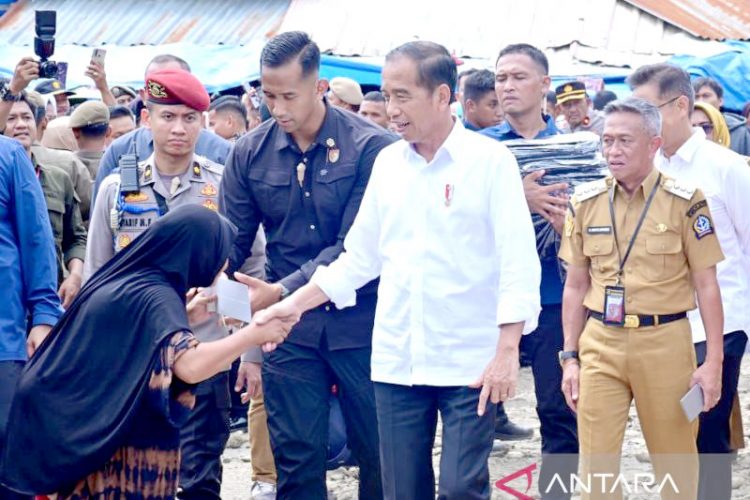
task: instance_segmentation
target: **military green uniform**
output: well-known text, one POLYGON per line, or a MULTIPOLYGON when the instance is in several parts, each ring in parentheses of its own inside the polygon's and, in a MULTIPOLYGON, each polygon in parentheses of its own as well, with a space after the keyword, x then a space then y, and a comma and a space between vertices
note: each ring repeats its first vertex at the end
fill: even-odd
POLYGON ((178 181, 171 181, 169 186, 164 186, 152 154, 149 158, 139 164, 140 192, 124 194, 120 192, 120 175, 116 173, 110 175, 103 182, 98 194, 91 220, 84 273, 85 281, 118 252, 127 246, 170 208, 174 208, 184 204, 199 204, 212 210, 218 211, 219 187, 224 167, 198 155, 194 155, 193 163, 184 173, 176 177, 178 181), (175 191, 170 190, 173 182, 176 187, 175 191))
POLYGON ((58 285, 62 283, 67 274, 66 265, 74 258, 85 260, 87 237, 86 230, 82 222, 80 210, 80 203, 70 178, 65 171, 55 166, 39 164, 33 155, 31 160, 38 172, 40 184, 42 188, 55 241, 55 246, 58 264, 58 285))
MULTIPOLYGON (((662 490, 662 498, 696 498, 698 461, 696 445, 697 421, 689 422, 682 411, 680 399, 688 391, 696 363, 690 328, 685 312, 696 308, 695 292, 690 272, 714 267, 723 257, 703 192, 661 174, 654 168, 630 199, 611 177, 577 187, 565 223, 559 256, 570 265, 586 266, 591 282, 582 304, 592 313, 579 337, 580 376, 577 415, 582 474, 611 473, 616 477, 629 410, 634 399, 643 432, 657 475, 669 473, 681 490, 677 495, 671 487, 662 490), (608 312, 624 322, 623 327, 602 323, 606 289, 616 285, 621 262, 633 237, 634 242, 620 279, 624 292, 624 311, 616 307, 608 312), (650 198, 651 202, 639 231, 635 228, 650 198)), ((608 495, 582 492, 582 498, 612 498, 608 495)))
POLYGON ((78 196, 81 215, 85 225, 88 225, 92 191, 93 185, 92 178, 86 166, 76 156, 73 152, 48 148, 36 142, 31 146, 32 153, 41 164, 55 166, 60 168, 66 172, 72 181, 75 191, 78 196))
POLYGON ((104 152, 102 151, 97 152, 91 151, 76 151, 75 155, 86 167, 90 175, 91 179, 95 179, 98 171, 99 165, 103 156, 104 152))

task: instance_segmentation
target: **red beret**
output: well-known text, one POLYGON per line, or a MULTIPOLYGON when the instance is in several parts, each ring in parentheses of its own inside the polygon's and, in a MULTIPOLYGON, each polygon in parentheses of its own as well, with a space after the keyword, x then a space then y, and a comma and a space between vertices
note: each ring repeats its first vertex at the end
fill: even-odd
POLYGON ((208 93, 199 80, 192 74, 182 69, 163 69, 149 73, 146 77, 146 87, 148 94, 148 101, 155 104, 168 105, 182 104, 201 112, 205 111, 209 108, 210 100, 208 93))

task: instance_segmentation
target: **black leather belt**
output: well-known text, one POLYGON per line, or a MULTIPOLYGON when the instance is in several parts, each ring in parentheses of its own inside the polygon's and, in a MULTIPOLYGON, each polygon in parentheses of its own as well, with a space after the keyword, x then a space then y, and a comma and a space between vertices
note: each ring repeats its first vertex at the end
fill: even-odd
MULTIPOLYGON (((679 320, 688 317, 686 312, 681 313, 662 315, 626 315, 624 325, 621 325, 625 328, 632 328, 647 327, 664 324, 679 320)), ((599 321, 603 321, 603 314, 595 311, 590 311, 589 316, 599 321)))

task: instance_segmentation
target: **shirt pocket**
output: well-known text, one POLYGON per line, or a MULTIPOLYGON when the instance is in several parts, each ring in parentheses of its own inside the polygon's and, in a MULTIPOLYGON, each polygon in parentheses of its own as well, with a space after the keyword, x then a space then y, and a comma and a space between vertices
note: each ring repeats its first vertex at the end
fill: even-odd
POLYGON ((290 208, 290 189, 292 178, 292 173, 290 169, 252 169, 248 177, 252 183, 252 188, 260 211, 274 223, 279 224, 287 214, 290 208))
POLYGON ((612 235, 597 235, 596 236, 584 237, 583 246, 583 253, 590 259, 592 270, 602 272, 606 271, 607 265, 617 265, 616 259, 612 256, 614 249, 614 240, 612 235))
POLYGON ((355 162, 332 165, 328 164, 317 170, 314 179, 314 185, 313 187, 317 205, 324 207, 339 207, 341 210, 350 196, 356 178, 357 166, 355 162))
POLYGON ((685 260, 682 250, 683 247, 681 237, 675 233, 665 233, 665 234, 649 236, 646 239, 646 249, 648 261, 644 267, 646 276, 650 280, 661 281, 672 277, 678 273, 684 265, 685 260))

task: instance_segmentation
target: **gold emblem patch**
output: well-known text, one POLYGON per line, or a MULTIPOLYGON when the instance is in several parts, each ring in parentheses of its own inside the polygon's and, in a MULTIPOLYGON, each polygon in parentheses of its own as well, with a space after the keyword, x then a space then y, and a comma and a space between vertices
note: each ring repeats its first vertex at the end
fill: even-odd
POLYGON ((336 148, 333 148, 328 150, 328 161, 331 163, 335 163, 339 160, 340 154, 340 150, 336 148))
POLYGON ((120 234, 118 238, 118 245, 120 248, 124 248, 128 246, 132 241, 132 239, 129 235, 125 234, 120 234))
POLYGON ((131 193, 124 197, 125 202, 132 203, 143 202, 148 200, 148 196, 145 193, 139 192, 135 193, 131 193))
POLYGON ((658 233, 662 233, 666 232, 668 228, 667 227, 665 224, 661 223, 659 223, 658 225, 657 223, 656 229, 658 233))
POLYGON ((573 88, 572 85, 569 84, 565 86, 563 90, 564 90, 565 93, 572 92, 573 88))
POLYGON ((209 183, 207 183, 202 189, 200 193, 200 194, 204 196, 208 196, 212 197, 217 195, 218 193, 217 189, 216 188, 213 184, 209 183))
POLYGON ((61 85, 59 81, 53 81, 52 83, 52 87, 55 89, 60 89, 61 87, 61 85))
POLYGON ((218 211, 218 205, 212 200, 205 200, 202 204, 202 206, 209 209, 214 211, 218 211))
POLYGON ((148 91, 151 96, 157 98, 168 98, 165 87, 157 82, 149 81, 148 84, 148 91))
POLYGON ((145 168, 144 173, 144 180, 146 181, 150 181, 152 177, 152 167, 149 165, 148 164, 145 168))

